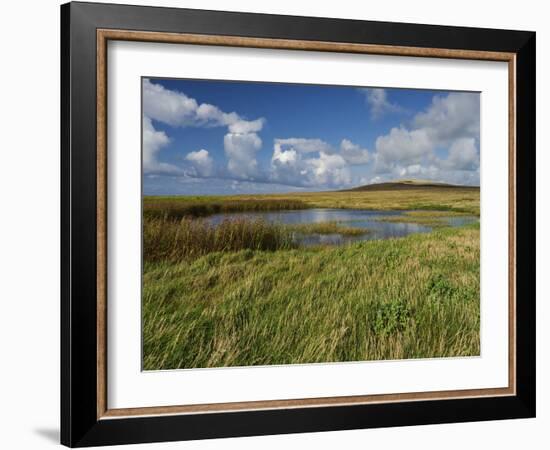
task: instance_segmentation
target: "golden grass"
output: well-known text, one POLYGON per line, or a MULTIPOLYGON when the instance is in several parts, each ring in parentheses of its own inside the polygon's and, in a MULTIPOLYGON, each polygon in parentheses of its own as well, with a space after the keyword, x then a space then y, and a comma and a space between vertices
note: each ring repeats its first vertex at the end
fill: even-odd
POLYGON ((419 358, 449 357, 480 355, 479 286, 479 224, 455 228, 442 227, 426 234, 411 235, 406 238, 357 242, 343 246, 296 248, 291 235, 296 232, 313 233, 359 233, 358 229, 329 223, 289 226, 244 220, 232 221, 213 227, 200 217, 222 212, 266 211, 309 208, 336 208, 386 210, 415 210, 406 213, 406 220, 435 224, 452 215, 479 215, 479 190, 431 188, 399 191, 296 193, 288 194, 193 197, 144 197, 144 259, 142 308, 144 368, 148 370, 419 358))
POLYGON ((166 213, 166 211, 182 211, 192 215, 201 215, 224 212, 276 210, 312 208, 333 208, 387 210, 412 210, 445 211, 479 215, 479 190, 456 188, 432 188, 427 189, 353 192, 319 192, 276 194, 221 196, 193 196, 145 197, 143 202, 145 215, 152 213, 166 213), (196 214, 192 211, 196 207, 196 214))

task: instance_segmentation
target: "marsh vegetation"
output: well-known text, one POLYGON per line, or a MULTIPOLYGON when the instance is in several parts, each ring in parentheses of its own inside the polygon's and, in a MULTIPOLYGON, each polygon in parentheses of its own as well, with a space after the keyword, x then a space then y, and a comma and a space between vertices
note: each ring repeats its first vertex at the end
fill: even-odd
POLYGON ((301 193, 282 195, 214 197, 144 197, 143 246, 143 356, 145 370, 205 367, 238 366, 479 355, 479 190, 431 188, 402 191, 301 193), (400 238, 382 239, 360 220, 320 220, 308 223, 271 220, 263 214, 307 211, 312 213, 318 209, 378 211, 372 222, 427 228, 423 233, 407 233, 400 238), (345 245, 311 245, 296 237, 309 235, 344 236, 345 245))

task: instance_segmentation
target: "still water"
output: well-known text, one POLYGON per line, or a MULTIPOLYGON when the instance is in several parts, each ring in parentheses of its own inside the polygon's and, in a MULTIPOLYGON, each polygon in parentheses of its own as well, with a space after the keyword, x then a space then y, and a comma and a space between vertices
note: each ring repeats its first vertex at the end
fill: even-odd
MULTIPOLYGON (((247 218, 254 220, 260 218, 270 223, 293 224, 304 224, 328 222, 337 222, 339 225, 366 229, 366 233, 362 235, 348 236, 340 234, 296 233, 295 240, 306 245, 317 245, 321 244, 336 245, 357 241, 402 237, 415 233, 426 233, 432 231, 433 227, 412 222, 386 222, 379 219, 386 217, 405 216, 406 211, 393 211, 350 209, 339 209, 319 208, 312 209, 281 211, 233 213, 212 215, 209 219, 211 223, 215 225, 226 219, 247 218)), ((449 216, 437 218, 443 221, 449 226, 455 227, 477 222, 478 218, 474 216, 449 216)))

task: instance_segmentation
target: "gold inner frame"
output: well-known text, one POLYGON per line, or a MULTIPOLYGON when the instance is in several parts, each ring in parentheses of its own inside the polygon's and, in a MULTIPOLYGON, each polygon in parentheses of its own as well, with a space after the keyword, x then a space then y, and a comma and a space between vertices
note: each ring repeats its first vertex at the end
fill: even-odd
POLYGON ((516 57, 516 53, 380 45, 333 42, 256 38, 232 36, 166 33, 106 29, 97 29, 97 219, 97 419, 111 419, 119 417, 179 414, 211 413, 250 410, 281 409, 411 401, 452 399, 480 397, 513 396, 516 392, 516 300, 515 296, 516 276, 516 238, 515 233, 516 211, 515 133, 516 123, 516 57), (508 204, 509 208, 508 235, 509 257, 509 316, 508 320, 509 338, 509 355, 508 386, 503 388, 475 389, 331 397, 254 401, 189 405, 157 406, 131 408, 109 409, 107 402, 107 203, 107 46, 108 40, 113 40, 258 48, 406 56, 499 61, 508 63, 509 83, 509 143, 508 148, 509 163, 508 204))

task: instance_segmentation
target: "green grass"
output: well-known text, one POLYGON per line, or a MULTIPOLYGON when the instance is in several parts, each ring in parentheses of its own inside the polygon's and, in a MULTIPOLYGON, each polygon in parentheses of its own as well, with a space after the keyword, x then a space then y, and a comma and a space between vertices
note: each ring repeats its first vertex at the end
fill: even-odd
MULTIPOLYGON (((157 257, 145 259, 143 277, 143 344, 144 366, 145 370, 373 360, 480 355, 479 328, 479 224, 458 228, 440 228, 428 234, 411 235, 406 238, 364 242, 336 247, 261 250, 260 239, 248 249, 233 251, 226 248, 182 258, 161 253, 157 257)), ((208 240, 196 246, 217 246, 208 240)), ((149 236, 145 236, 146 255, 149 236)))
POLYGON ((426 210, 422 211, 408 211, 399 216, 383 216, 378 218, 379 221, 397 223, 413 223, 421 225, 429 226, 433 228, 444 227, 449 226, 448 218, 453 217, 468 216, 468 213, 453 211, 426 210))
POLYGON ((479 215, 479 190, 429 188, 404 191, 296 193, 292 194, 186 197, 148 197, 144 198, 143 271, 143 360, 145 370, 418 358, 480 355, 479 322, 479 223, 457 228, 441 226, 444 217, 459 215, 479 215), (434 231, 404 238, 353 243, 341 246, 298 247, 292 237, 297 233, 307 233, 360 235, 368 231, 334 222, 300 225, 274 225, 261 220, 239 219, 226 220, 214 228, 202 217, 218 213, 288 210, 305 208, 339 208, 416 210, 405 213, 402 220, 434 226, 434 231))

